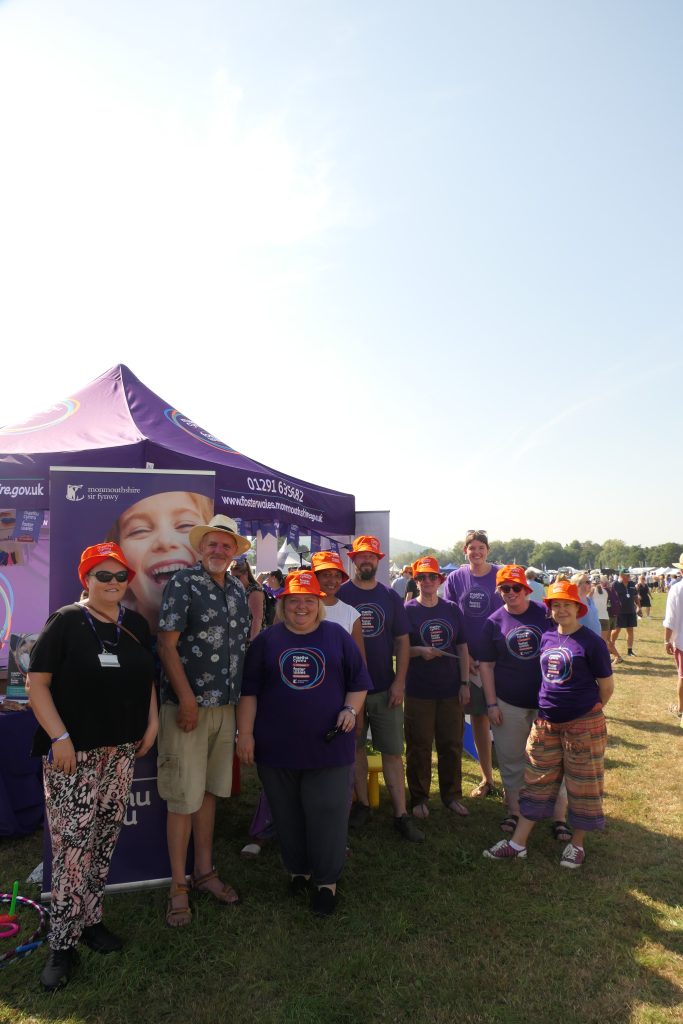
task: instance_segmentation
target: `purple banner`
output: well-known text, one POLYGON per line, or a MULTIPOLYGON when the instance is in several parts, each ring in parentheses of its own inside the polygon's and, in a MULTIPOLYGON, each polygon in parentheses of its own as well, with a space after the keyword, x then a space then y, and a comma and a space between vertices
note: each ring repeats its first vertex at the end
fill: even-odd
POLYGON ((152 633, 156 634, 161 597, 165 584, 178 569, 194 564, 199 558, 190 545, 188 535, 193 526, 209 521, 213 514, 214 474, 148 470, 70 469, 52 469, 50 476, 51 502, 50 529, 50 610, 78 600, 81 589, 77 569, 81 553, 87 546, 107 540, 118 542, 136 575, 127 592, 123 603, 147 617, 152 633))

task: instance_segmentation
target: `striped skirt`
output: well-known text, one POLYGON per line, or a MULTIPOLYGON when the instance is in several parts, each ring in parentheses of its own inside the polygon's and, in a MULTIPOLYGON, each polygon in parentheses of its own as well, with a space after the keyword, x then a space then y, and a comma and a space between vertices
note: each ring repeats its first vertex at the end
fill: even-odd
POLYGON ((552 817, 554 804, 563 778, 566 784, 568 799, 568 821, 573 828, 589 831, 604 829, 605 823, 602 804, 604 776, 604 756, 607 740, 607 732, 602 706, 598 704, 584 716, 564 723, 553 723, 540 717, 535 720, 526 745, 526 762, 524 786, 520 794, 520 809, 523 816, 534 821, 552 817))

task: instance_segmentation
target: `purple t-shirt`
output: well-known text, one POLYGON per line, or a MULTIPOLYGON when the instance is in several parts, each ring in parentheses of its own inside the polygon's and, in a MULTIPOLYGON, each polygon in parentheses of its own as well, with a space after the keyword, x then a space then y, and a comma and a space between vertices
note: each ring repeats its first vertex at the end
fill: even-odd
POLYGON ((531 600, 526 611, 520 615, 511 615, 504 606, 496 610, 487 620, 484 627, 480 650, 480 661, 495 662, 494 672, 496 695, 507 703, 520 708, 538 709, 538 696, 541 683, 540 646, 543 634, 556 629, 554 622, 548 618, 545 606, 531 600))
POLYGON ((335 726, 347 692, 371 690, 372 684, 356 643, 343 628, 335 623, 322 621, 313 632, 297 635, 280 622, 258 634, 249 647, 245 663, 241 695, 257 696, 257 710, 254 726, 255 762, 281 768, 296 769, 318 769, 354 763, 355 755, 355 732, 337 734, 331 742, 325 742, 325 734, 335 726))
MULTIPOLYGON (((435 607, 425 607, 416 600, 409 601, 405 606, 410 628, 410 645, 434 647, 455 655, 457 645, 465 643, 461 614, 457 606, 440 598, 435 607)), ((458 658, 444 657, 428 661, 419 656, 410 659, 406 683, 406 695, 429 700, 457 697, 461 681, 458 658)))
POLYGON ((339 599, 356 608, 361 613, 361 623, 368 668, 375 692, 385 692, 394 681, 393 657, 395 638, 409 634, 409 625, 403 602, 396 592, 380 583, 371 589, 363 589, 356 586, 351 580, 342 585, 338 593, 339 599))
POLYGON ((601 700, 596 679, 611 677, 612 669, 608 649, 603 639, 584 626, 567 636, 554 631, 543 634, 541 642, 541 655, 540 659, 542 678, 539 700, 539 712, 541 717, 557 723, 565 722, 583 716, 601 700))
POLYGON ((471 657, 478 661, 482 659, 480 653, 480 643, 486 621, 491 614, 503 605, 502 599, 496 591, 496 576, 499 565, 491 564, 491 570, 484 576, 475 576, 468 565, 464 565, 450 573, 445 584, 444 595, 445 599, 458 605, 463 615, 465 634, 471 657))

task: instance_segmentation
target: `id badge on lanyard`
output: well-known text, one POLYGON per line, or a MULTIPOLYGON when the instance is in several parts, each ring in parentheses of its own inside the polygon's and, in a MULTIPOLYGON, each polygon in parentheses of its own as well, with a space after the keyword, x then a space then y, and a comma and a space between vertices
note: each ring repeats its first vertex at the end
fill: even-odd
POLYGON ((115 653, 101 652, 98 656, 101 667, 106 668, 119 668, 120 664, 117 656, 115 653))

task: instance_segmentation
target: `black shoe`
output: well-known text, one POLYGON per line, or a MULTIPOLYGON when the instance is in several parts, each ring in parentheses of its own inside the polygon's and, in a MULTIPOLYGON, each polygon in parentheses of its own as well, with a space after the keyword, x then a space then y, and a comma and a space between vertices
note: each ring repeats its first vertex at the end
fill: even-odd
POLYGON ((359 829, 365 826, 368 822, 371 815, 370 806, 358 801, 354 803, 349 816, 349 827, 353 829, 359 829))
POLYGON ((394 826, 401 836, 408 841, 419 843, 424 841, 425 837, 424 833, 416 824, 412 817, 406 813, 400 817, 394 817, 394 826))
POLYGON ((103 954, 120 951, 123 946, 122 940, 114 934, 101 921, 91 926, 84 927, 81 936, 81 941, 85 943, 90 949, 98 953, 103 954))
POLYGON ((43 986, 47 991, 54 991, 66 985, 79 961, 78 954, 75 947, 62 950, 50 950, 48 959, 39 978, 43 986))
POLYGON ((311 895, 310 909, 316 915, 320 917, 326 917, 330 916, 335 912, 336 906, 336 894, 326 887, 322 887, 314 890, 311 895))
POLYGON ((292 897, 296 898, 301 896, 308 892, 310 879, 303 875, 295 875, 290 879, 289 888, 289 893, 292 897))

